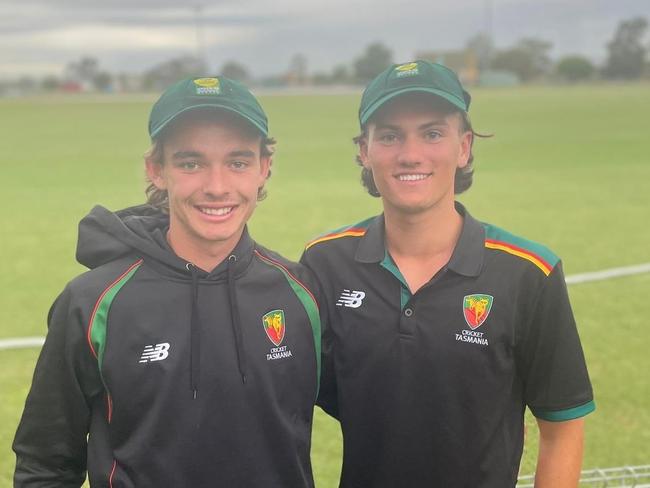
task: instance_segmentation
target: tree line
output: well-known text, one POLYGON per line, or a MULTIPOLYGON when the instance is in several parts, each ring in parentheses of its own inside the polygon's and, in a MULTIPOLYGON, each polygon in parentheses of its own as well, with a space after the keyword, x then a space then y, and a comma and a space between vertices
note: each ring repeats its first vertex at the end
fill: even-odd
MULTIPOLYGON (((578 82, 596 79, 615 80, 632 80, 650 77, 650 44, 647 40, 648 20, 642 16, 619 22, 612 37, 606 44, 607 57, 602 65, 597 65, 586 57, 577 54, 564 56, 555 61, 551 59, 550 52, 553 46, 550 42, 536 38, 525 38, 508 47, 497 49, 487 35, 479 34, 469 40, 463 48, 453 51, 425 51, 416 53, 415 57, 438 61, 448 65, 462 74, 463 70, 479 75, 501 73, 509 74, 515 81, 524 83, 548 80, 568 82, 578 82)), ((138 75, 112 74, 101 68, 96 58, 84 57, 67 65, 63 77, 49 76, 39 82, 28 79, 20 80, 21 85, 48 91, 63 89, 67 91, 108 91, 117 89, 123 91, 160 90, 179 79, 215 72, 203 60, 187 55, 163 62, 138 75)), ((239 61, 229 59, 217 69, 215 73, 250 84, 267 86, 336 85, 364 84, 395 61, 392 51, 382 42, 373 42, 350 62, 338 64, 328 71, 308 72, 308 57, 299 53, 293 56, 284 72, 261 78, 255 77, 254 72, 239 61)), ((480 76, 465 81, 481 83, 480 76)))

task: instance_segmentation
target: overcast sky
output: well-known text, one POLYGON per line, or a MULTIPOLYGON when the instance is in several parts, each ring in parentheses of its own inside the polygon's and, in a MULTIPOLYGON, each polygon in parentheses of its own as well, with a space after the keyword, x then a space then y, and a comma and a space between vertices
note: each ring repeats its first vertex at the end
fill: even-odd
POLYGON ((308 58, 308 71, 328 70, 338 63, 349 64, 371 42, 380 40, 393 50, 395 61, 409 61, 419 50, 437 50, 461 47, 469 38, 491 26, 496 47, 508 46, 523 37, 537 37, 553 42, 552 56, 556 57, 570 53, 582 54, 600 63, 606 56, 605 46, 620 21, 640 15, 650 19, 650 0, 406 0, 400 3, 395 0, 329 0, 316 3, 308 0, 200 0, 184 2, 180 0, 0 0, 0 78, 13 78, 23 73, 38 76, 48 73, 61 75, 65 64, 86 55, 97 57, 102 67, 113 72, 141 72, 164 60, 183 54, 196 54, 200 45, 205 46, 205 58, 215 71, 227 60, 238 60, 257 76, 282 73, 295 53, 302 53, 308 58))

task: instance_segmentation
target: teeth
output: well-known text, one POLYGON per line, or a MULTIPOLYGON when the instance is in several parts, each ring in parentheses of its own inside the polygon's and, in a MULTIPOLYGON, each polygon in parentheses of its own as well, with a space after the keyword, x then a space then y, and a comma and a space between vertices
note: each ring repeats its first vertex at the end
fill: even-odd
POLYGON ((401 181, 413 181, 422 180, 428 177, 430 175, 426 174, 402 174, 404 175, 399 175, 398 178, 401 181))
POLYGON ((208 215, 221 216, 225 215, 231 212, 233 207, 211 208, 207 208, 201 207, 199 208, 201 212, 208 215))

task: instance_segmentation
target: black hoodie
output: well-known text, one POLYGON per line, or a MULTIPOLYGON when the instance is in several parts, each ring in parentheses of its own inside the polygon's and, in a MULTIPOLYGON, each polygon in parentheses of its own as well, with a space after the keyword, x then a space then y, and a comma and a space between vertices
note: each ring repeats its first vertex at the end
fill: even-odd
POLYGON ((92 269, 69 283, 53 305, 48 318, 48 332, 13 446, 17 458, 15 487, 79 487, 83 482, 86 469, 92 487, 270 487, 297 488, 313 486, 309 454, 313 404, 317 394, 320 363, 320 319, 311 279, 306 270, 255 244, 246 230, 229 257, 208 274, 175 255, 165 240, 169 218, 150 206, 138 206, 115 213, 97 206, 80 222, 77 260, 92 269))

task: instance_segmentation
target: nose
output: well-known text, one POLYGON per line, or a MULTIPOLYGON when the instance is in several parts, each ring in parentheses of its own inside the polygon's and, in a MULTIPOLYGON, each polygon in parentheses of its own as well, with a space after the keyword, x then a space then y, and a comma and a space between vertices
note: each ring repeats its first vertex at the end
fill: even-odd
POLYGON ((228 179, 227 171, 223 170, 222 165, 213 165, 205 172, 202 187, 203 193, 208 197, 216 200, 221 199, 228 195, 229 189, 227 177, 228 179))
POLYGON ((419 142, 416 137, 406 137, 400 146, 400 150, 398 156, 398 164, 406 166, 418 166, 421 162, 421 152, 419 142))

